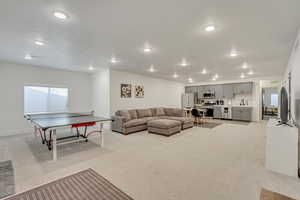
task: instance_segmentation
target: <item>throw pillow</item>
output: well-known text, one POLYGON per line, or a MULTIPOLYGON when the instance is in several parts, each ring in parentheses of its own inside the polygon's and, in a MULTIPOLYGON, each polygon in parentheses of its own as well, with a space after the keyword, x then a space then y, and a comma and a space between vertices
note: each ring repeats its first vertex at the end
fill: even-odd
POLYGON ((156 116, 165 116, 166 115, 164 109, 162 108, 157 108, 156 111, 156 116))
POLYGON ((128 110, 128 111, 130 115, 131 119, 137 119, 138 118, 137 111, 135 110, 128 110))
POLYGON ((120 112, 119 110, 119 115, 123 117, 124 117, 126 122, 132 119, 131 118, 131 117, 128 111, 126 110, 121 110, 120 112))
POLYGON ((152 117, 152 113, 150 109, 138 109, 137 112, 138 118, 148 117, 152 117))

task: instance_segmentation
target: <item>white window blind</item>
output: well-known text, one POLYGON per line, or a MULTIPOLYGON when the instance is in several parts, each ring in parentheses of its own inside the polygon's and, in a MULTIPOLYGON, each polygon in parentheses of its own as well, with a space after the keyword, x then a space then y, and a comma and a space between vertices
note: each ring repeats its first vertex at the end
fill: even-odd
POLYGON ((271 94, 271 106, 278 107, 278 94, 271 94))
POLYGON ((66 112, 68 109, 68 88, 60 88, 44 87, 28 86, 24 86, 24 113, 30 113, 51 112, 66 112))

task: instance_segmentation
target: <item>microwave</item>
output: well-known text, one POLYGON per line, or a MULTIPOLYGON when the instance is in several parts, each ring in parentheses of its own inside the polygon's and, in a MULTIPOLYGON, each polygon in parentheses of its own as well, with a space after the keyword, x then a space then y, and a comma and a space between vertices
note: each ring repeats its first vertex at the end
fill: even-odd
POLYGON ((207 92, 203 93, 203 98, 215 98, 215 93, 210 92, 207 92))

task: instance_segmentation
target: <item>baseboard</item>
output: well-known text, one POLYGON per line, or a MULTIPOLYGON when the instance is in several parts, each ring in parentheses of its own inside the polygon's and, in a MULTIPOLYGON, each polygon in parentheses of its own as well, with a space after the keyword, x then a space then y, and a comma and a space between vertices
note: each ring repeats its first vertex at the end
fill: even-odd
POLYGON ((21 135, 33 133, 33 128, 26 128, 24 129, 8 130, 0 130, 0 137, 4 137, 11 136, 21 135))

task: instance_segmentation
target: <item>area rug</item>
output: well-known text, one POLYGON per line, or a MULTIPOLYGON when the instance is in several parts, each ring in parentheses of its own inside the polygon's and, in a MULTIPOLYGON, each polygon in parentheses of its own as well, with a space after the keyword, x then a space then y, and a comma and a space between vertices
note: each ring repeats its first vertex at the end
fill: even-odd
POLYGON ((4 200, 131 200, 133 199, 123 192, 107 180, 91 169, 88 169, 67 177, 58 180, 39 187, 33 189, 26 192, 15 195, 4 200))
POLYGON ((261 192, 260 196, 260 200, 295 200, 297 199, 293 199, 286 196, 282 195, 278 193, 272 192, 265 189, 262 189, 261 192))
POLYGON ((14 174, 12 162, 10 160, 8 161, 4 161, 0 162, 0 199, 6 197, 15 193, 15 189, 14 174))
POLYGON ((222 125, 222 123, 212 122, 207 122, 200 124, 199 127, 212 129, 220 125, 222 125))

